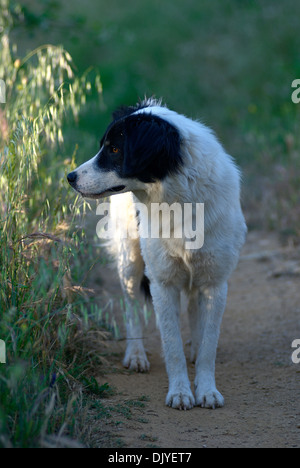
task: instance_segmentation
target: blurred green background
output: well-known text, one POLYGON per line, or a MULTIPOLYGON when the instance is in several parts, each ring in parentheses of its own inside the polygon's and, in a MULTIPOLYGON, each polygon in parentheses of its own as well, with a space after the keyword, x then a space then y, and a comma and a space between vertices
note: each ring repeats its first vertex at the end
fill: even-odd
POLYGON ((226 148, 236 159, 244 173, 244 192, 243 201, 250 227, 271 228, 297 236, 299 213, 299 137, 300 107, 291 101, 291 82, 300 76, 300 3, 290 0, 284 2, 268 0, 200 0, 159 0, 100 1, 93 0, 65 2, 58 0, 22 0, 22 19, 13 32, 13 38, 18 45, 19 51, 23 53, 44 43, 61 44, 70 52, 80 73, 90 67, 95 67, 100 71, 103 88, 102 106, 97 99, 90 102, 80 120, 78 133, 74 129, 73 140, 79 143, 78 163, 93 155, 114 108, 121 104, 132 104, 145 95, 160 97, 172 108, 193 118, 199 119, 213 128, 226 148))

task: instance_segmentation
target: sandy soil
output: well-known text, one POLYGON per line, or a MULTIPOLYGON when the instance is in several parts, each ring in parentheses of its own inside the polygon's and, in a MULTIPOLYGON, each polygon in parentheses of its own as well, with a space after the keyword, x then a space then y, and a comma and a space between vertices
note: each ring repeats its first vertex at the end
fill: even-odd
MULTIPOLYGON (((125 346, 125 340, 109 344, 109 350, 116 352, 115 356, 108 357, 109 364, 106 374, 98 377, 100 383, 108 382, 115 390, 114 395, 104 400, 107 406, 121 405, 140 399, 145 400, 143 405, 131 405, 130 418, 117 414, 103 422, 99 435, 98 446, 111 446, 113 440, 129 448, 148 447, 176 448, 213 447, 300 447, 300 400, 299 396, 300 364, 293 364, 291 357, 293 350, 291 346, 292 341, 300 338, 300 280, 300 248, 281 247, 276 236, 253 232, 249 236, 238 267, 230 281, 228 302, 220 337, 216 367, 217 386, 225 398, 225 405, 223 409, 210 410, 197 407, 185 412, 167 408, 164 403, 167 390, 167 378, 161 353, 160 338, 152 315, 145 331, 145 340, 151 367, 150 373, 144 374, 131 373, 122 368, 121 361, 125 346)), ((122 315, 118 309, 121 293, 116 275, 106 267, 100 267, 99 273, 103 280, 102 287, 106 297, 114 298, 114 314, 121 331, 121 337, 125 336, 122 315)), ((182 330, 185 343, 189 340, 187 320, 182 316, 182 330)), ((189 364, 190 379, 194 379, 194 366, 189 364)))

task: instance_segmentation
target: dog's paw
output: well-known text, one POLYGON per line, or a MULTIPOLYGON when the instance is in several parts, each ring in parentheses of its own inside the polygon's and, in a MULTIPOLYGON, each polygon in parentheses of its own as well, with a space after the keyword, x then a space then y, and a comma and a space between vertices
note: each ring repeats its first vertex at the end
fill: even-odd
POLYGON ((190 389, 180 389, 182 390, 174 391, 170 390, 167 395, 166 400, 166 405, 176 409, 183 410, 188 410, 192 408, 195 404, 195 400, 193 395, 190 389))
POLYGON ((148 372, 150 369, 150 364, 148 360, 145 352, 144 349, 136 348, 138 349, 134 349, 130 348, 132 349, 127 349, 123 362, 123 366, 128 369, 132 371, 141 372, 148 372))
POLYGON ((214 409, 219 408, 224 406, 224 399, 220 392, 215 388, 207 389, 206 390, 199 388, 197 388, 195 393, 196 397, 196 406, 199 406, 203 408, 207 408, 214 409))

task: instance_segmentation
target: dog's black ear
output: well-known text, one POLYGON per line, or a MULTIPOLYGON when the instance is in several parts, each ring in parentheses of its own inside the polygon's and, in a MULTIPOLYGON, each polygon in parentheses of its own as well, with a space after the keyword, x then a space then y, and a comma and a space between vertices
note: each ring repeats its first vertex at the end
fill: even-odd
POLYGON ((151 182, 164 179, 170 173, 176 171, 182 162, 180 148, 180 135, 176 128, 164 120, 156 116, 149 114, 142 114, 129 117, 125 120, 124 164, 123 169, 125 177, 135 177, 145 182, 151 182))

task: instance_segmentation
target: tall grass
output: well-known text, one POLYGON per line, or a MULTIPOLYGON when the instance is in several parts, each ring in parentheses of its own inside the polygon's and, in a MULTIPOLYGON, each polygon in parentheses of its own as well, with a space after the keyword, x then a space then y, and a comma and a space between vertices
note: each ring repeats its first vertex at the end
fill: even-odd
POLYGON ((38 48, 23 58, 18 57, 17 48, 11 45, 9 35, 12 17, 7 0, 0 0, 0 77, 5 81, 7 104, 0 107, 0 337, 6 344, 7 364, 0 364, 0 446, 34 447, 38 446, 75 445, 66 435, 77 436, 79 419, 74 417, 79 407, 82 388, 91 385, 100 394, 102 389, 88 379, 86 372, 99 361, 99 345, 105 336, 88 313, 84 301, 77 297, 70 273, 70 265, 80 249, 80 233, 74 230, 72 220, 81 214, 80 205, 67 188, 64 174, 75 166, 74 157, 63 159, 63 130, 66 120, 75 125, 89 92, 94 88, 101 94, 101 83, 98 75, 86 73, 79 77, 75 75, 71 56, 63 48, 49 45, 38 48))

